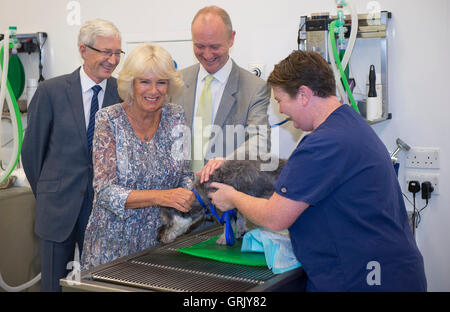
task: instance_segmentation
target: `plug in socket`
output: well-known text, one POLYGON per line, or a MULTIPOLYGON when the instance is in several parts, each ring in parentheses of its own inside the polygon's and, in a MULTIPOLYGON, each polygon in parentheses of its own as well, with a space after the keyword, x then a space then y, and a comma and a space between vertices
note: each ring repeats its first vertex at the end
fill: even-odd
POLYGON ((433 187, 434 188, 433 195, 435 195, 439 194, 439 176, 441 176, 437 173, 425 173, 410 171, 406 171, 405 174, 406 189, 408 189, 409 183, 411 181, 418 181, 421 186, 423 182, 429 181, 433 187))
POLYGON ((426 199, 426 200, 431 198, 431 194, 433 193, 434 189, 434 188, 431 183, 432 182, 427 181, 425 182, 423 182, 421 186, 422 194, 422 199, 426 199))

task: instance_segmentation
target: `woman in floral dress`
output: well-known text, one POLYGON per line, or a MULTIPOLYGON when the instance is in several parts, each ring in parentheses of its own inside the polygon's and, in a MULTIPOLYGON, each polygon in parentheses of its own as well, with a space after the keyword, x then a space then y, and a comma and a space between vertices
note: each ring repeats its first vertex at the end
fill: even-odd
POLYGON ((119 95, 125 101, 99 110, 96 116, 96 125, 93 146, 94 178, 93 184, 95 192, 94 204, 86 231, 81 263, 83 271, 99 265, 158 244, 157 237, 157 230, 161 224, 159 210, 171 207, 184 212, 189 211, 195 198, 191 191, 193 176, 189 169, 189 162, 179 148, 180 132, 175 130, 185 125, 185 115, 181 106, 168 102, 170 98, 180 91, 183 86, 181 75, 175 68, 170 54, 159 45, 144 43, 133 50, 126 60, 118 78, 119 95))

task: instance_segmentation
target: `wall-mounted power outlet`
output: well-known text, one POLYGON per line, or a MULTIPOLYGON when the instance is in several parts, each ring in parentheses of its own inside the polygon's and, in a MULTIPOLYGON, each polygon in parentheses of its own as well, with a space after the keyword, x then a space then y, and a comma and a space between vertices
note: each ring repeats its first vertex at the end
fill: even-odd
POLYGON ((424 173, 420 172, 407 171, 405 174, 406 189, 408 189, 408 185, 410 181, 419 181, 420 186, 423 182, 430 181, 434 189, 433 193, 432 191, 432 196, 435 195, 439 194, 439 174, 437 173, 424 173))
POLYGON ((415 147, 411 147, 411 149, 407 152, 406 157, 406 161, 405 166, 408 168, 419 168, 432 169, 436 169, 440 168, 440 163, 439 148, 415 147))

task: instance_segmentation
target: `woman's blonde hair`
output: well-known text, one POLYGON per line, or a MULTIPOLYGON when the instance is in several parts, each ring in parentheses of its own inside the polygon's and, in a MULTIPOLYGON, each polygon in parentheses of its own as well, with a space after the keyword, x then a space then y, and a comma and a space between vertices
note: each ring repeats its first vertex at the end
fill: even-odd
POLYGON ((169 84, 166 99, 166 101, 169 101, 181 92, 184 85, 182 78, 181 72, 175 68, 175 64, 170 54, 162 47, 153 43, 143 43, 138 46, 128 55, 118 76, 118 92, 121 99, 128 103, 132 102, 134 98, 133 87, 134 79, 141 77, 147 74, 152 73, 161 79, 169 79, 169 84))

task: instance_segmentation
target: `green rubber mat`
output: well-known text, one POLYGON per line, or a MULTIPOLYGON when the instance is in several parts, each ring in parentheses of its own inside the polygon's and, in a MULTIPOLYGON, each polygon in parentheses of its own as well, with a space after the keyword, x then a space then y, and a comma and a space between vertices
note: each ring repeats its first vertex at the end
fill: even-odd
POLYGON ((267 266, 264 253, 241 252, 242 239, 236 239, 234 246, 218 245, 216 242, 220 235, 219 235, 197 244, 189 247, 177 249, 179 251, 191 255, 227 263, 255 266, 267 266))

